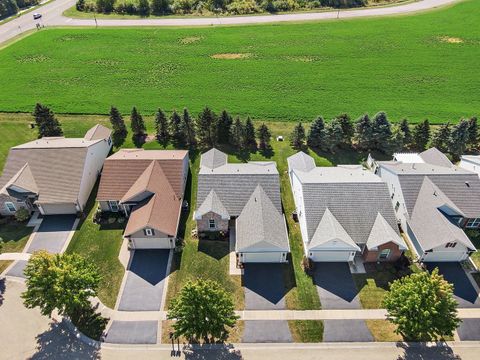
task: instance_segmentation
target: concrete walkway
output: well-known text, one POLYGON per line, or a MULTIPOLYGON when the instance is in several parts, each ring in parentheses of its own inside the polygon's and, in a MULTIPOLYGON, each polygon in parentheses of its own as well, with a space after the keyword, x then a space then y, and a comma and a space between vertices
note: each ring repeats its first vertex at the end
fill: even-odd
POLYGON ((12 260, 14 261, 19 260, 23 260, 28 261, 31 255, 32 254, 26 253, 3 253, 1 254, 0 255, 0 260, 12 260))

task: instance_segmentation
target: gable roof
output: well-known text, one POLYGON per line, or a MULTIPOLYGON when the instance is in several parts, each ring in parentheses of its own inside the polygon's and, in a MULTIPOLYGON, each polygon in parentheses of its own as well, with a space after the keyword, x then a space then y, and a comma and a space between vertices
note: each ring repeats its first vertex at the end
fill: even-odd
POLYGON ((305 172, 307 172, 315 168, 316 166, 313 157, 312 157, 301 151, 287 158, 287 160, 288 166, 290 170, 297 170, 305 172))
POLYGON ((227 155, 224 153, 215 148, 213 148, 201 155, 200 165, 201 167, 205 167, 210 169, 214 169, 223 165, 227 164, 227 155))
POLYGON ((227 210, 222 203, 213 189, 212 189, 201 205, 199 207, 195 213, 196 217, 200 217, 210 212, 220 215, 224 219, 230 219, 230 216, 227 210))
POLYGON ((96 125, 88 130, 84 137, 84 139, 89 140, 93 140, 106 139, 110 137, 112 133, 111 129, 99 124, 96 125))
POLYGON ((366 244, 368 250, 377 249, 379 246, 389 242, 391 242, 399 246, 400 250, 407 250, 407 245, 396 230, 391 227, 391 226, 380 213, 378 213, 375 221, 368 238, 366 244))
POLYGON ((425 163, 431 164, 434 165, 448 167, 452 167, 453 165, 452 163, 444 153, 440 152, 437 148, 433 147, 432 147, 420 153, 419 155, 425 163))
POLYGON ((166 177, 160 165, 155 161, 151 161, 150 165, 144 171, 125 194, 119 202, 123 203, 127 202, 135 197, 140 195, 144 193, 151 194, 155 193, 157 185, 157 180, 162 179, 166 177))
POLYGON ((284 217, 276 208, 260 185, 258 185, 251 195, 236 222, 236 252, 261 251, 289 251, 289 245, 284 217))
POLYGON ((36 194, 38 194, 39 190, 29 164, 27 163, 22 167, 16 175, 12 177, 11 181, 5 187, 16 186, 26 191, 36 194))

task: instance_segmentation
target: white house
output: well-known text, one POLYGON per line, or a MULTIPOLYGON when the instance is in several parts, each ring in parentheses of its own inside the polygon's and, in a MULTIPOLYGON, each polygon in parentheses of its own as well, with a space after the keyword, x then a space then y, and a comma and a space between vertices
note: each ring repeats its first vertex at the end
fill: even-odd
POLYGON ((101 125, 96 125, 88 131, 84 138, 46 137, 11 148, 0 181, 0 215, 14 215, 17 210, 22 207, 32 211, 39 210, 42 215, 65 214, 73 214, 83 211, 89 196, 112 146, 111 135, 111 130, 101 125))
POLYGON ((480 175, 480 156, 478 155, 462 155, 461 158, 459 165, 462 168, 476 173, 480 175))

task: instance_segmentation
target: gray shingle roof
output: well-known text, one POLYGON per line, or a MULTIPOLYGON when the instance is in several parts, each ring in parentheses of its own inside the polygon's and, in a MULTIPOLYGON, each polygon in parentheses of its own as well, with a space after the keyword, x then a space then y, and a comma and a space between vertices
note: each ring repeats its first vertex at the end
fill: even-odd
POLYGON ((227 162, 227 155, 224 153, 220 151, 215 148, 212 148, 212 149, 201 155, 200 166, 212 169, 214 169, 221 166, 226 164, 227 162))
POLYGON ((305 172, 307 172, 315 168, 315 163, 314 159, 310 156, 301 151, 287 158, 288 166, 290 170, 299 170, 305 172))
POLYGON ((370 234, 366 243, 368 250, 376 249, 379 246, 387 242, 391 242, 397 244, 400 249, 407 250, 407 245, 396 230, 394 230, 388 222, 384 218, 380 213, 378 213, 374 224, 372 227, 370 234))
POLYGON ((263 189, 259 184, 250 197, 236 222, 236 252, 280 251, 289 251, 289 245, 284 217, 276 208, 263 189))
POLYGON ((227 210, 222 203, 213 189, 212 189, 206 198, 203 202, 198 208, 195 215, 200 217, 210 212, 220 215, 223 219, 229 219, 230 216, 227 210))
POLYGON ((437 148, 433 147, 420 153, 419 155, 423 160, 426 163, 434 165, 448 167, 452 167, 453 165, 446 155, 441 152, 437 149, 437 148))

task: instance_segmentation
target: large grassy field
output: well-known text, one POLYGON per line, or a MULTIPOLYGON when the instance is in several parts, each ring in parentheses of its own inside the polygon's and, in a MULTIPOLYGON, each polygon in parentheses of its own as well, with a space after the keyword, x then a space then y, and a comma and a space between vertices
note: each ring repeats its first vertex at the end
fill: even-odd
POLYGON ((0 111, 31 111, 36 101, 51 105, 57 113, 106 113, 113 103, 126 113, 135 104, 142 112, 153 113, 158 106, 167 109, 187 107, 195 113, 207 104, 216 109, 226 108, 235 114, 252 116, 257 119, 293 120, 312 119, 319 114, 329 118, 340 112, 347 112, 355 117, 365 112, 386 111, 394 121, 404 116, 416 121, 427 118, 435 122, 455 121, 462 116, 478 115, 480 105, 478 60, 480 56, 480 28, 478 24, 479 1, 466 1, 451 7, 413 16, 294 24, 284 24, 238 27, 96 29, 50 29, 39 32, 0 51, 0 81, 2 88, 0 111))

